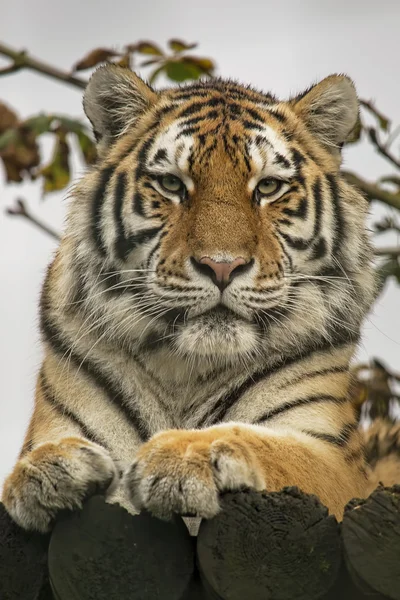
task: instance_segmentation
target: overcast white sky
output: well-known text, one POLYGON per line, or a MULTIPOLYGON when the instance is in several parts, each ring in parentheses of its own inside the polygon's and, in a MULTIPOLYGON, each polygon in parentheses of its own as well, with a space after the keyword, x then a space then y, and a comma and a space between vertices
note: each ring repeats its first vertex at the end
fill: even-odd
MULTIPOLYGON (((169 38, 176 37, 201 43, 199 52, 216 60, 221 75, 236 78, 284 97, 333 72, 346 72, 354 79, 361 97, 375 100, 381 110, 400 123, 400 84, 398 58, 398 34, 400 23, 400 3, 389 0, 374 1, 368 0, 287 0, 281 3, 269 0, 185 0, 155 0, 151 1, 125 0, 37 0, 33 2, 14 0, 1 12, 0 39, 16 49, 26 48, 34 55, 67 70, 89 50, 95 47, 116 47, 142 39, 150 39, 162 44, 169 38)), ((61 228, 66 205, 61 195, 53 194, 43 202, 38 184, 6 186, 0 171, 0 286, 0 483, 11 467, 19 450, 32 407, 36 372, 41 359, 37 322, 37 302, 43 275, 55 246, 52 240, 21 220, 6 218, 2 210, 18 196, 26 198, 39 216, 61 228)), ((82 115, 80 92, 31 72, 21 72, 0 79, 0 99, 15 107, 23 117, 42 111, 82 115)), ((360 358, 364 360, 370 355, 379 356, 393 366, 400 366, 400 326, 399 309, 400 291, 391 284, 366 324, 360 358)), ((372 179, 391 171, 387 164, 366 145, 346 152, 345 165, 372 179)), ((397 242, 393 239, 381 238, 380 243, 397 242)))

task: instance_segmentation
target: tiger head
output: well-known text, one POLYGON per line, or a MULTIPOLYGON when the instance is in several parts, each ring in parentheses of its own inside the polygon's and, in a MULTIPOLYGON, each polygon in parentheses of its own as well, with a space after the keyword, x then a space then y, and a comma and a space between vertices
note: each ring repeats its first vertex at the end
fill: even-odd
POLYGON ((98 142, 99 162, 77 187, 66 236, 72 239, 76 261, 83 260, 85 295, 94 303, 100 300, 111 321, 124 320, 124 335, 132 335, 145 344, 165 344, 179 355, 233 361, 266 353, 284 354, 302 344, 355 340, 374 293, 370 245, 365 232, 366 200, 339 175, 341 148, 358 121, 358 101, 352 81, 344 75, 333 75, 299 95, 285 102, 228 80, 212 79, 156 92, 129 69, 111 65, 96 70, 85 91, 84 106, 98 142), (123 317, 118 317, 118 302, 124 308, 123 317), (103 287, 107 294, 96 294, 103 287))

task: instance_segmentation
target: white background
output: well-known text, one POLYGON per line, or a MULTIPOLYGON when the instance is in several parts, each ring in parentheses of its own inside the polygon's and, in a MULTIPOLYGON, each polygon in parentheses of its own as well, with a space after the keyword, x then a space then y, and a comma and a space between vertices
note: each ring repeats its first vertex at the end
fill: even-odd
MULTIPOLYGON (((400 124, 400 84, 398 54, 398 35, 400 23, 400 4, 390 0, 357 0, 313 1, 287 0, 281 3, 268 0, 198 0, 108 1, 68 0, 12 0, 1 10, 0 39, 16 49, 26 48, 35 56, 67 70, 89 50, 98 46, 119 48, 124 44, 147 38, 161 44, 173 36, 200 43, 200 53, 217 61, 219 73, 273 92, 282 97, 301 90, 316 80, 334 72, 346 72, 354 79, 361 97, 375 100, 380 109, 400 124)), ((0 483, 11 467, 19 450, 32 407, 36 372, 41 359, 37 322, 38 318, 37 303, 43 275, 55 246, 52 240, 22 220, 5 217, 2 210, 18 196, 26 198, 39 216, 61 228, 66 206, 65 195, 52 194, 42 201, 39 184, 10 185, 6 187, 0 173, 0 433, 0 483)), ((80 91, 31 72, 26 71, 0 78, 0 99, 9 102, 24 118, 43 110, 82 116, 80 91)), ((378 356, 399 369, 400 347, 399 290, 390 285, 366 324, 360 358, 364 360, 371 355, 378 356)), ((365 144, 346 151, 345 165, 371 179, 390 172, 390 167, 365 144)), ((51 151, 50 139, 43 143, 47 153, 51 151)), ((378 241, 383 244, 397 241, 386 237, 378 241)))

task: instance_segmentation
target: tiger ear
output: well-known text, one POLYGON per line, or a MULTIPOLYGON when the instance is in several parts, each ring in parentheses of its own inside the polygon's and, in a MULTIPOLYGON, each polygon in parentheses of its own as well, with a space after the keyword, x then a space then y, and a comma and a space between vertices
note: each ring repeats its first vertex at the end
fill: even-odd
POLYGON ((312 133, 326 146, 334 153, 339 151, 358 121, 359 109, 359 104, 355 88, 351 79, 343 75, 331 75, 293 99, 289 103, 294 111, 306 124, 312 133))
POLYGON ((98 150, 101 155, 110 145, 134 123, 136 119, 155 103, 157 99, 157 93, 139 77, 128 68, 110 64, 101 67, 96 70, 89 81, 84 94, 83 103, 84 110, 92 125, 98 145, 98 150))

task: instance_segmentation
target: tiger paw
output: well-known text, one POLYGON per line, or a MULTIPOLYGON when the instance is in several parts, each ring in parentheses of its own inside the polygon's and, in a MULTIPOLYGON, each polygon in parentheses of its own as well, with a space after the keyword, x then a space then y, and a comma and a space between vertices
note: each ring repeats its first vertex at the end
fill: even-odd
POLYGON ((136 508, 147 510, 156 516, 168 519, 174 514, 212 518, 220 511, 219 497, 221 492, 250 488, 260 490, 265 489, 265 483, 252 453, 240 440, 231 428, 216 427, 200 431, 192 431, 176 430, 163 432, 155 436, 139 450, 136 460, 125 475, 124 483, 131 501, 136 508))
POLYGON ((66 438, 58 443, 44 443, 19 460, 13 471, 5 481, 2 500, 7 510, 16 523, 25 529, 38 531, 44 533, 49 530, 57 514, 61 511, 81 508, 83 501, 88 497, 107 489, 118 475, 112 459, 106 450, 99 446, 80 438, 66 438))

